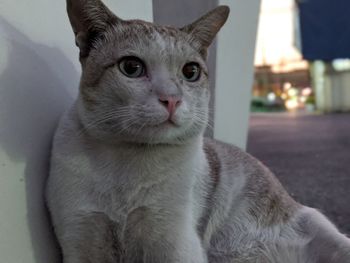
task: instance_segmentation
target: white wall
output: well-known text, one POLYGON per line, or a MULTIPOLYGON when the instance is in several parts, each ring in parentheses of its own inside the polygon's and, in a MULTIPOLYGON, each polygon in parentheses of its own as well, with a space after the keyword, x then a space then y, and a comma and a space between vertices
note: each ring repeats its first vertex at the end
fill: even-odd
MULTIPOLYGON (((65 0, 0 0, 0 7, 0 263, 54 263, 59 262, 59 256, 49 224, 43 201, 43 192, 44 182, 47 175, 48 160, 51 138, 56 122, 62 111, 70 105, 77 92, 80 69, 78 61, 78 51, 74 44, 73 35, 66 14, 65 0)), ((152 1, 146 0, 105 0, 108 6, 123 18, 136 17, 152 21, 152 1)))
POLYGON ((219 0, 219 4, 230 6, 231 12, 229 19, 218 36, 217 49, 216 72, 216 90, 215 103, 214 126, 214 137, 223 141, 234 144, 245 150, 247 139, 250 107, 250 101, 252 89, 253 77, 253 67, 255 44, 259 10, 260 6, 260 0, 219 0))

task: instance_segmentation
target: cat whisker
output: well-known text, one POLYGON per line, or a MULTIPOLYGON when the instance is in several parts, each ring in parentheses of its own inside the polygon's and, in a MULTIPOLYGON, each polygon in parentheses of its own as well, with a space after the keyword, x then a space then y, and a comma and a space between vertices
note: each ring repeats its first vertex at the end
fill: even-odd
POLYGON ((95 120, 91 122, 89 122, 82 128, 81 128, 77 134, 77 138, 78 137, 82 136, 83 133, 91 129, 104 122, 106 122, 117 119, 117 118, 124 117, 128 116, 130 113, 129 114, 125 108, 125 112, 122 112, 124 111, 118 109, 118 110, 111 111, 104 114, 102 117, 95 120), (122 113, 124 114, 121 114, 122 113))

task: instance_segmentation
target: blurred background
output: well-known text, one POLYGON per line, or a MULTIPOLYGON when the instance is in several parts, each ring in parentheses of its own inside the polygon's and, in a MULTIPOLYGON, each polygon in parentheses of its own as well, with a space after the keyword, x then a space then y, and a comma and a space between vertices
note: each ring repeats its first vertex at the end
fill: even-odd
POLYGON ((350 111, 350 90, 347 86, 350 80, 350 20, 347 13, 350 7, 350 3, 345 0, 330 1, 326 0, 305 0, 301 1, 289 0, 278 1, 272 0, 263 0, 261 8, 255 60, 255 76, 251 108, 253 112, 296 111, 311 112, 343 112, 350 111))
POLYGON ((276 175, 294 198, 305 204, 319 209, 332 219, 342 231, 350 234, 350 63, 350 17, 347 13, 350 9, 350 1, 346 0, 285 0, 281 1, 271 0, 262 0, 256 45, 254 82, 252 90, 251 113, 248 142, 248 151, 266 164, 276 175))

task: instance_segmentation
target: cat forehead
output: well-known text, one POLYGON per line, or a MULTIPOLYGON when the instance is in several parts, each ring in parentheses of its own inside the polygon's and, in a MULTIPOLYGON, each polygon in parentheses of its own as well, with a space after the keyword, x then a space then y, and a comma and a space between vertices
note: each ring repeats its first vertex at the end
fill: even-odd
POLYGON ((152 52, 163 51, 170 51, 174 50, 183 54, 196 53, 196 41, 189 36, 189 35, 174 27, 158 25, 140 20, 132 20, 123 22, 123 25, 114 25, 108 33, 107 31, 107 38, 110 39, 113 44, 120 49, 133 50, 131 49, 142 50, 147 52, 154 51, 152 52))
POLYGON ((149 35, 156 35, 154 34, 160 35, 164 37, 183 37, 187 34, 184 33, 180 30, 174 27, 168 26, 159 25, 141 20, 130 20, 124 21, 123 25, 125 26, 121 27, 122 28, 142 34, 146 36, 149 35))

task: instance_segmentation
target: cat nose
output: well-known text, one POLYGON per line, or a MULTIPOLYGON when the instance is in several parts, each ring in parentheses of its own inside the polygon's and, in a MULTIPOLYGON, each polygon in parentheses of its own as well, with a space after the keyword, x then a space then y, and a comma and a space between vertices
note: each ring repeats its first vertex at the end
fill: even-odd
POLYGON ((160 103, 164 105, 167 109, 171 117, 174 113, 175 113, 176 109, 181 103, 181 99, 176 97, 163 97, 159 98, 160 103))

